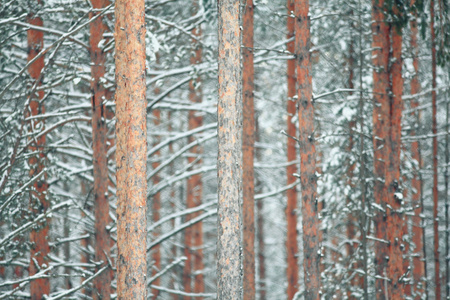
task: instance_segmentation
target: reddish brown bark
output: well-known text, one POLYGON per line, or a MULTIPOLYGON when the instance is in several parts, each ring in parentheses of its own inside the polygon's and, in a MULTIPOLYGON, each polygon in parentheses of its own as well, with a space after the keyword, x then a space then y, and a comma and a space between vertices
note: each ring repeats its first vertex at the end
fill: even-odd
MULTIPOLYGON (((423 249, 424 245, 424 230, 421 216, 423 212, 422 200, 422 184, 419 172, 422 165, 422 161, 420 153, 420 145, 418 140, 414 140, 411 144, 412 157, 417 163, 411 184, 412 190, 411 204, 414 211, 414 216, 412 216, 412 241, 415 246, 412 259, 413 265, 413 283, 415 299, 420 300, 425 293, 425 277, 425 265, 423 249)), ((411 39, 410 43, 413 50, 413 58, 414 74, 411 83, 411 95, 417 95, 421 90, 421 85, 419 79, 419 61, 418 34, 417 13, 410 21, 411 35, 411 39)), ((416 121, 417 119, 417 127, 420 122, 420 111, 414 109, 418 109, 419 104, 417 99, 414 97, 411 101, 412 114, 416 121)), ((412 130, 410 134, 413 138, 416 134, 415 130, 412 130)), ((411 0, 411 6, 414 6, 415 0, 411 0)))
POLYGON ((239 19, 239 9, 240 1, 234 0, 223 0, 218 2, 218 93, 219 97, 218 102, 218 205, 217 274, 217 299, 241 299, 242 292, 241 258, 242 254, 241 245, 241 213, 240 200, 242 177, 242 97, 241 88, 242 78, 240 61, 241 53, 239 19))
MULTIPOLYGON (((185 263, 184 276, 184 287, 186 292, 192 290, 191 274, 195 273, 194 280, 194 287, 193 291, 196 293, 204 293, 204 278, 203 271, 204 267, 203 260, 203 233, 202 222, 199 222, 185 230, 185 255, 187 259, 185 263)), ((186 202, 187 208, 192 208, 202 204, 202 192, 203 190, 201 174, 196 174, 188 178, 187 185, 187 195, 186 202)), ((201 81, 199 76, 189 82, 189 99, 194 104, 202 103, 202 90, 200 85, 201 81)), ((199 41, 192 39, 192 54, 190 58, 191 65, 196 65, 202 62, 202 49, 199 41)), ((199 112, 192 110, 189 113, 189 117, 188 127, 190 130, 203 126, 203 117, 199 112)), ((191 147, 191 154, 188 158, 188 163, 194 166, 198 166, 203 162, 200 158, 203 149, 198 145, 191 147)), ((199 9, 199 0, 193 0, 192 7, 192 15, 198 14, 199 9)), ((196 26, 191 31, 194 37, 201 38, 202 34, 200 26, 196 26)), ((199 216, 199 212, 187 216, 186 220, 190 220, 199 216)), ((190 144, 195 141, 195 136, 190 136, 188 140, 190 144)), ((190 297, 184 297, 186 300, 190 297)))
POLYGON ((255 237, 254 212, 255 208, 254 197, 255 192, 254 171, 255 118, 254 111, 254 76, 253 53, 253 17, 254 7, 253 0, 246 0, 243 16, 243 31, 242 35, 243 49, 243 130, 243 228, 243 247, 244 255, 243 262, 244 280, 243 284, 244 294, 243 300, 255 300, 255 237))
POLYGON ((314 109, 312 99, 312 77, 310 55, 311 42, 310 41, 310 30, 309 1, 305 1, 295 0, 295 14, 296 18, 295 27, 295 50, 297 70, 297 87, 298 103, 300 163, 300 169, 302 196, 302 221, 303 229, 304 271, 305 299, 320 299, 319 244, 319 229, 317 189, 316 164, 316 155, 314 137, 314 109))
POLYGON ((402 67, 402 43, 401 28, 391 24, 390 28, 392 43, 392 55, 390 69, 390 98, 389 125, 389 132, 387 144, 387 158, 389 162, 386 171, 385 182, 387 190, 386 221, 389 259, 387 273, 389 278, 388 287, 388 294, 390 299, 402 299, 404 295, 403 266, 403 236, 404 216, 402 202, 402 194, 400 184, 400 163, 401 141, 401 123, 403 106, 402 95, 403 90, 402 67))
POLYGON ((434 242, 434 251, 435 273, 435 298, 438 300, 441 298, 440 263, 439 258, 439 232, 438 227, 439 225, 438 214, 438 155, 437 126, 437 121, 436 114, 437 116, 436 93, 436 52, 436 38, 434 26, 435 13, 434 6, 434 0, 430 0, 430 18, 431 40, 432 66, 432 122, 433 144, 433 183, 432 194, 434 206, 433 209, 433 220, 434 242))
POLYGON ((375 242, 375 273, 377 277, 375 281, 375 294, 377 299, 387 299, 387 291, 385 287, 386 282, 383 278, 387 277, 387 263, 386 259, 389 255, 386 241, 386 217, 386 205, 387 191, 385 183, 386 166, 387 158, 389 114, 390 107, 388 94, 390 89, 389 84, 389 54, 390 50, 389 33, 389 27, 384 18, 383 8, 384 4, 384 0, 372 0, 372 34, 373 38, 372 45, 373 49, 372 56, 372 62, 374 66, 373 75, 373 95, 374 99, 373 116, 374 177, 374 198, 377 205, 374 209, 375 237, 380 240, 375 242))
POLYGON ((117 246, 118 250, 117 269, 117 298, 122 299, 146 299, 146 277, 147 273, 146 254, 146 205, 147 191, 146 168, 146 151, 147 147, 146 112, 147 103, 145 94, 146 90, 145 73, 145 18, 144 1, 117 0, 115 4, 116 23, 115 27, 116 73, 116 143, 117 213, 117 246))
MULTIPOLYGON (((94 183, 93 189, 94 201, 95 225, 95 262, 103 261, 102 265, 96 267, 100 268, 107 264, 110 256, 110 237, 107 228, 109 221, 108 183, 109 185, 107 159, 107 135, 105 97, 105 89, 101 81, 105 73, 106 68, 105 64, 106 60, 106 55, 98 46, 103 37, 105 27, 103 24, 103 17, 98 17, 96 20, 90 23, 90 42, 91 70, 91 90, 92 120, 93 163, 94 183)), ((94 287, 93 295, 94 299, 110 299, 111 290, 110 289, 110 276, 109 272, 103 272, 94 279, 93 285, 94 287)), ((92 6, 96 9, 104 8, 109 4, 107 0, 92 0, 92 6)), ((96 13, 91 13, 90 18, 94 17, 96 13)))
MULTIPOLYGON (((299 274, 298 260, 297 258, 298 254, 297 225, 297 186, 286 191, 287 200, 286 213, 287 229, 286 245, 287 257, 287 267, 286 271, 287 279, 287 295, 288 299, 292 299, 298 290, 299 274)), ((296 137, 296 125, 292 120, 297 112, 295 94, 296 96, 296 83, 297 79, 295 71, 296 65, 295 59, 287 60, 287 134, 292 137, 296 137)), ((296 180, 294 174, 298 173, 296 163, 294 163, 297 159, 296 141, 292 138, 288 136, 287 141, 287 161, 291 163, 287 168, 287 185, 293 184, 296 180)), ((295 18, 293 17, 295 9, 295 4, 294 0, 287 0, 287 10, 288 14, 287 21, 287 31, 288 29, 287 39, 295 37, 295 18)), ((293 40, 287 44, 287 50, 291 53, 295 53, 295 44, 293 40)))
MULTIPOLYGON (((50 219, 45 217, 44 221, 37 224, 32 228, 30 235, 31 248, 30 251, 30 257, 29 276, 33 276, 41 270, 46 269, 49 265, 48 255, 50 251, 48 240, 48 236, 50 219)), ((48 187, 47 178, 46 173, 33 184, 33 189, 30 193, 30 207, 31 213, 35 216, 45 213, 49 209, 50 203, 46 196, 48 187)), ((29 148, 30 153, 36 153, 27 160, 30 167, 29 176, 32 178, 44 170, 46 157, 45 151, 46 135, 36 138, 32 138, 29 148)), ((28 61, 35 58, 43 48, 44 36, 43 32, 34 30, 28 30, 27 34, 28 48, 28 61)), ((40 299, 50 293, 50 283, 49 278, 39 278, 30 282, 30 295, 32 299, 40 299)), ((41 114, 45 114, 45 108, 44 103, 39 101, 44 97, 44 92, 40 91, 30 95, 28 116, 35 116, 41 114)), ((28 69, 30 76, 34 81, 41 80, 41 72, 44 67, 44 56, 40 56, 28 69)), ((28 124, 30 133, 34 135, 43 130, 45 125, 43 120, 39 119, 33 119, 28 124)), ((43 26, 43 22, 41 18, 29 14, 28 21, 31 25, 43 26)), ((36 84, 40 85, 40 81, 36 84)))

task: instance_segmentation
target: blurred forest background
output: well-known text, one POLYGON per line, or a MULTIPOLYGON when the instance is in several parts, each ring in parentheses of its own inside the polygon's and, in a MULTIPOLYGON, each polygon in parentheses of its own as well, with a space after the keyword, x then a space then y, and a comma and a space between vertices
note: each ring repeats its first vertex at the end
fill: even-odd
MULTIPOLYGON (((106 275, 112 299, 116 296, 115 266, 116 257, 115 121, 114 4, 107 1, 70 0, 62 1, 0 0, 0 299, 30 299, 33 294, 33 283, 49 289, 45 299, 96 299, 96 279, 106 275), (103 199, 104 237, 96 233, 96 196, 103 199), (94 183, 98 172, 104 172, 104 181, 94 183)), ((148 297, 154 299, 207 299, 216 297, 217 137, 217 2, 212 0, 145 0, 147 75, 147 160, 148 200, 147 229, 148 297)), ((359 0, 310 0, 311 43, 310 58, 312 68, 317 168, 317 188, 321 246, 320 275, 323 299, 374 299, 380 274, 376 272, 375 249, 381 241, 374 235, 377 211, 384 211, 375 196, 377 178, 374 168, 374 88, 373 2, 359 0)), ((401 122, 400 176, 395 189, 395 198, 401 203, 402 231, 401 245, 404 269, 401 275, 405 296, 415 299, 449 297, 449 202, 448 198, 450 69, 448 64, 450 40, 450 8, 445 0, 394 1, 402 13, 386 11, 386 21, 397 25, 402 37, 401 59, 403 83, 401 122)), ((299 156, 288 157, 288 141, 299 134, 288 130, 288 124, 299 126, 297 114, 287 111, 288 102, 295 103, 296 96, 288 96, 288 62, 294 60, 287 22, 294 17, 285 0, 254 0, 254 96, 256 125, 255 162, 255 271, 257 299, 301 298, 304 291, 299 156), (290 260, 286 245, 289 241, 298 245, 294 260, 290 260), (288 197, 298 197, 296 207, 288 206, 288 197), (289 272, 299 274, 292 285, 287 277, 289 272), (287 232, 294 232, 297 240, 287 240, 287 232), (286 222, 289 215, 295 216, 295 222, 286 222)))

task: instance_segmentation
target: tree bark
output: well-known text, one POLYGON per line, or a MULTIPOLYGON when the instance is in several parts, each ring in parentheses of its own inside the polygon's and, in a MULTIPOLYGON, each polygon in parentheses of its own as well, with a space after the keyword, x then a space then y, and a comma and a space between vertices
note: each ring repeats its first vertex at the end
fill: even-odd
MULTIPOLYGON (((32 229, 30 235, 31 248, 30 251, 30 257, 29 276, 33 276, 42 269, 46 269, 49 265, 49 260, 48 255, 50 251, 48 239, 50 218, 46 218, 40 223, 35 225, 32 229)), ((47 198, 48 182, 46 172, 42 177, 33 184, 33 188, 30 194, 30 207, 31 213, 35 216, 46 212, 49 208, 51 202, 47 198)), ((43 135, 36 139, 32 137, 32 142, 29 147, 29 151, 34 154, 27 160, 30 167, 29 174, 30 178, 38 174, 44 170, 46 157, 45 151, 46 135, 43 135)), ((43 48, 44 38, 43 32, 29 29, 27 33, 28 51, 28 61, 34 59, 40 52, 43 48)), ((50 283, 49 278, 39 278, 30 282, 30 295, 31 299, 41 299, 50 293, 50 283)), ((30 94, 28 116, 36 116, 40 114, 45 114, 45 108, 44 103, 39 101, 45 96, 43 90, 30 94)), ((29 68, 28 73, 33 81, 43 80, 41 72, 44 67, 44 56, 40 56, 29 68)), ((28 122, 28 131, 32 136, 39 133, 45 129, 44 121, 38 118, 28 122)), ((31 13, 28 17, 28 22, 32 25, 43 26, 43 22, 41 18, 37 17, 31 13)), ((41 0, 36 2, 41 5, 41 0)), ((42 82, 37 82, 38 86, 42 82)))
POLYGON ((373 38, 372 45, 372 62, 374 66, 373 75, 373 96, 374 100, 373 115, 373 138, 374 156, 373 160, 374 168, 374 198, 377 205, 374 209, 375 236, 379 240, 375 242, 375 274, 377 277, 375 281, 375 293, 377 299, 387 299, 387 290, 384 286, 388 284, 383 278, 387 277, 387 263, 386 259, 389 255, 388 250, 387 243, 383 242, 387 239, 386 232, 387 228, 386 223, 386 206, 387 192, 385 181, 387 157, 389 118, 389 112, 390 108, 389 101, 389 55, 390 50, 389 33, 389 27, 384 18, 384 0, 372 0, 372 34, 373 38))
POLYGON ((298 101, 300 164, 300 169, 302 197, 302 212, 304 263, 304 271, 305 299, 320 299, 320 278, 319 263, 320 259, 319 252, 319 229, 317 189, 316 162, 316 157, 314 135, 314 109, 312 100, 312 77, 310 55, 311 42, 310 41, 310 27, 309 4, 309 0, 296 0, 295 5, 295 14, 296 18, 295 27, 295 51, 297 70, 297 89, 298 101))
MULTIPOLYGON (((403 244, 403 228, 404 224, 403 197, 400 180, 400 163, 401 141, 401 124, 403 105, 402 96, 403 90, 402 67, 402 41, 401 28, 394 23, 390 27, 392 48, 392 52, 391 64, 389 69, 390 83, 390 97, 389 126, 388 144, 387 151, 388 151, 387 158, 389 162, 386 171, 385 182, 388 193, 386 211, 387 234, 389 259, 388 264, 388 276, 390 280, 388 284, 388 294, 390 299, 402 299, 404 295, 405 281, 402 280, 403 276, 403 251, 405 248, 403 244)), ((397 13, 397 7, 394 7, 394 13, 397 13)))
POLYGON ((432 194, 434 206, 433 209, 433 220, 434 242, 435 279, 435 299, 438 300, 441 298, 440 264, 439 257, 439 232, 438 228, 439 224, 438 215, 438 158, 438 152, 437 129, 437 119, 436 117, 437 113, 436 96, 437 98, 436 89, 436 68, 437 64, 436 57, 436 38, 434 26, 435 13, 434 6, 434 0, 430 0, 430 19, 431 41, 432 65, 432 123, 433 145, 433 185, 432 194))
MULTIPOLYGON (((292 299, 298 290, 299 276, 298 255, 299 251, 298 247, 297 230, 297 186, 286 191, 287 200, 286 213, 287 229, 286 243, 287 267, 286 271, 287 279, 287 298, 292 299)), ((296 96, 296 84, 297 78, 295 73, 296 63, 295 59, 287 60, 287 133, 290 137, 287 138, 287 161, 292 164, 287 167, 287 185, 293 184, 296 180, 294 174, 298 173, 296 164, 294 163, 297 159, 296 141, 292 138, 296 136, 296 125, 292 120, 297 112, 295 94, 296 96)), ((287 0, 287 10, 288 14, 287 19, 287 39, 295 37, 295 20, 294 16, 295 8, 295 4, 294 0, 287 0)), ((291 53, 295 53, 295 43, 292 41, 287 44, 287 50, 291 53)))
POLYGON ((244 256, 243 261, 244 280, 243 284, 244 294, 243 300, 255 300, 255 220, 254 213, 255 209, 254 196, 255 192, 254 169, 254 163, 255 125, 254 96, 254 75, 253 52, 253 21, 254 7, 253 0, 246 0, 243 16, 243 81, 243 147, 242 151, 243 159, 243 235, 245 238, 243 240, 244 256))
MULTIPOLYGON (((103 264, 97 266, 97 270, 101 268, 107 263, 110 256, 110 237, 107 228, 110 220, 109 215, 108 187, 109 181, 108 177, 107 152, 107 143, 106 108, 104 104, 106 94, 105 89, 102 83, 102 79, 106 71, 106 54, 98 46, 103 37, 105 27, 103 23, 103 17, 98 17, 96 20, 90 23, 90 44, 91 68, 91 94, 92 116, 93 167, 94 179, 93 193, 94 197, 95 229, 95 262, 103 261, 103 264)), ((110 299, 111 289, 111 280, 109 272, 103 272, 94 279, 93 286, 94 286, 93 299, 110 299)), ((91 0, 93 8, 98 9, 106 7, 109 1, 105 0, 91 0)), ((96 13, 91 13, 90 18, 94 17, 96 13)))
POLYGON ((219 40, 218 63, 218 93, 219 97, 218 102, 218 229, 217 252, 217 299, 240 299, 242 295, 241 254, 241 213, 240 200, 242 189, 242 99, 241 87, 242 79, 240 62, 241 54, 239 16, 240 2, 236 0, 223 0, 218 2, 218 34, 219 40))
POLYGON ((117 143, 116 154, 117 202, 117 244, 118 248, 117 271, 117 295, 119 299, 146 299, 146 277, 147 273, 146 254, 146 201, 147 195, 146 162, 147 137, 146 120, 147 103, 146 99, 145 42, 145 18, 144 1, 117 0, 115 6, 116 23, 115 27, 116 57, 116 133, 117 143))

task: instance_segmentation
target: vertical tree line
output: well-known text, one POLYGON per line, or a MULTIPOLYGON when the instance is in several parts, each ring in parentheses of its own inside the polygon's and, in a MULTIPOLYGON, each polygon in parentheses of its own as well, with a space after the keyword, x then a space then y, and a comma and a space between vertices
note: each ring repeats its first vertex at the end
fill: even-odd
POLYGON ((85 299, 169 299, 404 299, 440 298, 449 296, 448 145, 449 112, 448 97, 449 7, 445 1, 331 0, 326 3, 312 0, 241 1, 233 0, 152 1, 102 0, 60 2, 34 1, 8 1, 0 10, 0 299, 85 299))
POLYGON ((146 162, 147 142, 146 137, 147 133, 146 116, 147 107, 145 75, 146 69, 145 44, 145 12, 144 1, 132 1, 125 0, 116 2, 115 13, 116 20, 115 31, 116 78, 117 84, 115 96, 116 102, 116 163, 117 167, 116 174, 117 198, 117 244, 118 248, 117 267, 117 294, 119 299, 147 299, 146 282, 147 274, 146 251, 146 219, 147 207, 146 203, 147 195, 146 162))

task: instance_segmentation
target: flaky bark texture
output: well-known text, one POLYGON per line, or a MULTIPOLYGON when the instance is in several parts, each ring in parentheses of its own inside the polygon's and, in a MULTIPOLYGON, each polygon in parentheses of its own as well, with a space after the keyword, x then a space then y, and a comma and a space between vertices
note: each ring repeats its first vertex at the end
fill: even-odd
MULTIPOLYGON (((388 194, 387 195, 386 215, 388 248, 389 257, 388 266, 388 291, 389 299, 403 299, 405 283, 402 279, 403 277, 403 235, 404 215, 402 203, 402 193, 400 185, 400 163, 401 141, 401 123, 403 106, 402 95, 403 90, 402 67, 402 42, 401 29, 394 25, 390 25, 392 47, 391 54, 392 55, 390 69, 390 98, 389 125, 389 132, 388 139, 387 156, 389 163, 386 171, 385 182, 388 194)), ((394 6, 394 13, 397 11, 394 6)))
MULTIPOLYGON (((203 258, 203 226, 201 221, 185 230, 185 255, 187 259, 185 263, 184 276, 184 287, 186 292, 190 292, 192 287, 191 278, 192 274, 195 274, 193 291, 196 293, 204 293, 204 276, 203 271, 204 267, 203 258)), ((202 192, 203 190, 201 174, 195 174, 188 178, 187 187, 187 197, 186 202, 187 208, 192 208, 201 205, 202 201, 202 192)), ((201 79, 199 77, 192 79, 189 83, 189 99, 194 104, 202 103, 202 98, 201 79)), ((192 53, 190 59, 190 65, 198 65, 202 60, 202 48, 200 43, 196 40, 192 38, 192 53)), ((191 110, 189 113, 189 118, 188 127, 190 131, 203 125, 203 116, 199 112, 191 110)), ((188 158, 188 163, 193 167, 197 166, 201 164, 202 147, 196 145, 191 148, 191 154, 188 158)), ((200 39, 202 35, 201 27, 198 25, 191 30, 192 35, 200 39)), ((193 0, 191 15, 196 15, 199 10, 199 0, 193 0)), ((186 220, 188 221, 199 216, 202 212, 198 212, 187 216, 186 220)), ((195 136, 190 136, 188 140, 190 144, 195 141, 195 136)), ((187 300, 191 297, 183 297, 187 300)))
POLYGON ((254 96, 254 75, 253 52, 253 29, 254 31, 253 21, 254 7, 253 0, 247 0, 244 7, 243 18, 243 95, 243 237, 244 259, 243 257, 244 279, 243 285, 244 293, 244 300, 255 300, 255 227, 254 223, 255 219, 254 214, 255 207, 254 198, 254 189, 255 185, 254 176, 254 155, 255 133, 254 96))
MULTIPOLYGON (((92 116, 93 165, 94 181, 93 191, 94 199, 95 225, 95 262, 103 261, 103 265, 98 265, 97 269, 102 267, 109 262, 106 256, 110 257, 110 237, 107 228, 109 221, 108 185, 107 144, 106 108, 104 104, 105 96, 105 89, 101 80, 105 73, 105 64, 106 60, 105 53, 98 46, 103 37, 105 27, 103 24, 103 17, 99 17, 94 22, 90 23, 90 42, 91 70, 91 94, 92 116)), ((110 299, 111 289, 110 291, 111 280, 109 272, 103 272, 95 278, 93 283, 94 289, 93 295, 94 299, 110 299)), ((107 0, 92 0, 92 6, 97 9, 104 8, 109 4, 107 0)), ((96 13, 91 13, 90 18, 94 17, 96 13)))
POLYGON ((117 190, 117 245, 118 249, 117 270, 117 293, 118 299, 146 299, 146 276, 147 272, 146 257, 146 197, 147 191, 146 168, 147 131, 146 126, 146 109, 147 103, 145 95, 146 91, 145 76, 145 37, 144 0, 117 0, 115 6, 116 23, 115 27, 116 75, 116 136, 117 140, 116 157, 117 168, 116 172, 117 190))
MULTIPOLYGON (((287 267, 286 271, 287 279, 287 298, 292 300, 298 289, 299 276, 298 257, 297 222, 297 186, 286 191, 287 201, 286 212, 287 230, 286 243, 287 267)), ((294 174, 298 173, 296 163, 294 163, 297 159, 296 141, 292 138, 296 136, 296 125, 292 120, 297 112, 295 94, 296 96, 296 82, 297 78, 295 73, 296 63, 295 59, 287 60, 287 133, 290 137, 287 138, 287 161, 291 163, 286 169, 287 175, 287 185, 293 184, 296 180, 294 174)), ((287 39, 294 37, 295 33, 295 17, 294 19, 295 4, 294 0, 287 0, 287 31, 288 29, 287 39)), ((291 53, 295 53, 295 46, 294 41, 287 43, 287 50, 291 53)))
MULTIPOLYGON (((422 165, 422 161, 420 153, 420 145, 418 140, 414 140, 411 144, 412 157, 417 163, 411 184, 412 190, 412 206, 415 214, 412 217, 412 241, 415 246, 412 257, 413 267, 413 285, 414 299, 420 300, 425 293, 426 280, 425 282, 425 263, 423 250, 424 244, 424 230, 421 216, 423 212, 422 197, 422 184, 419 172, 422 165)), ((411 39, 410 43, 413 50, 413 58, 414 74, 411 83, 411 95, 416 95, 421 91, 421 87, 419 79, 419 61, 418 34, 417 13, 410 21, 411 35, 411 39)), ((416 97, 411 100, 411 109, 413 109, 412 115, 417 121, 416 126, 418 129, 420 122, 420 111, 414 109, 418 109, 419 104, 416 97)), ((415 130, 411 130, 410 136, 415 136, 416 134, 415 130)), ((415 0, 410 1, 412 7, 414 4, 415 0)))
MULTIPOLYGON (((33 227, 30 234, 31 249, 30 250, 30 257, 29 276, 33 276, 41 270, 46 269, 49 265, 49 260, 48 255, 50 251, 48 240, 50 218, 45 218, 44 220, 33 227)), ((48 182, 46 172, 33 184, 33 188, 30 194, 30 208, 33 215, 36 216, 45 213, 49 208, 50 202, 47 198, 48 182)), ((34 154, 27 160, 30 167, 29 174, 30 178, 35 176, 44 170, 46 157, 45 152, 46 134, 38 138, 31 137, 31 143, 28 150, 34 154)), ((28 48, 28 61, 34 59, 43 48, 44 36, 43 32, 34 30, 28 30, 27 34, 28 48)), ((31 299, 41 299, 50 293, 50 283, 49 278, 39 278, 30 282, 30 293, 31 299)), ((34 116, 45 113, 44 103, 39 101, 44 97, 44 91, 38 91, 30 95, 28 116, 34 116)), ((41 79, 41 72, 44 66, 44 56, 41 56, 29 67, 28 71, 33 81, 32 84, 41 79)), ((28 122, 28 131, 32 137, 45 129, 43 119, 36 118, 28 122)), ((29 14, 28 21, 31 25, 43 26, 43 22, 41 18, 29 14)), ((39 81, 36 85, 40 85, 39 81)), ((15 269, 21 271, 20 269, 15 269)))
POLYGON ((303 263, 304 269, 305 299, 320 299, 320 279, 319 262, 320 258, 319 253, 319 229, 317 189, 316 164, 316 157, 314 135, 314 109, 312 99, 312 79, 310 55, 311 42, 310 41, 310 31, 309 0, 296 0, 295 5, 295 14, 296 18, 295 27, 295 50, 297 69, 297 83, 299 129, 300 167, 302 198, 302 211, 303 241, 304 259, 303 263))
POLYGON ((432 63, 432 122, 433 144, 433 186, 432 193, 434 206, 433 209, 433 220, 434 242, 435 279, 435 294, 436 300, 440 300, 441 296, 440 266, 439 253, 439 232, 438 228, 439 224, 438 219, 438 158, 437 124, 437 120, 436 87, 436 38, 434 26, 435 13, 434 6, 434 0, 430 0, 430 17, 431 41, 432 63))
POLYGON ((217 299, 241 299, 242 291, 241 258, 242 254, 241 245, 241 205, 240 200, 242 188, 241 184, 242 178, 242 105, 241 82, 242 76, 240 62, 241 53, 239 19, 239 0, 220 0, 218 4, 218 36, 219 40, 218 59, 218 156, 218 229, 217 252, 217 299))
POLYGON ((381 241, 386 240, 386 201, 387 193, 385 181, 387 154, 387 142, 389 130, 389 111, 390 109, 388 91, 389 93, 389 53, 390 49, 389 34, 389 27, 384 18, 383 8, 384 0, 372 0, 372 31, 373 43, 372 62, 374 66, 373 75, 373 96, 374 100, 373 113, 373 135, 374 157, 374 196, 377 206, 374 210, 375 236, 380 240, 375 242, 375 272, 377 277, 375 281, 375 293, 377 299, 387 299, 387 292, 385 289, 385 282, 382 278, 387 277, 387 263, 386 258, 389 256, 387 244, 381 241))

